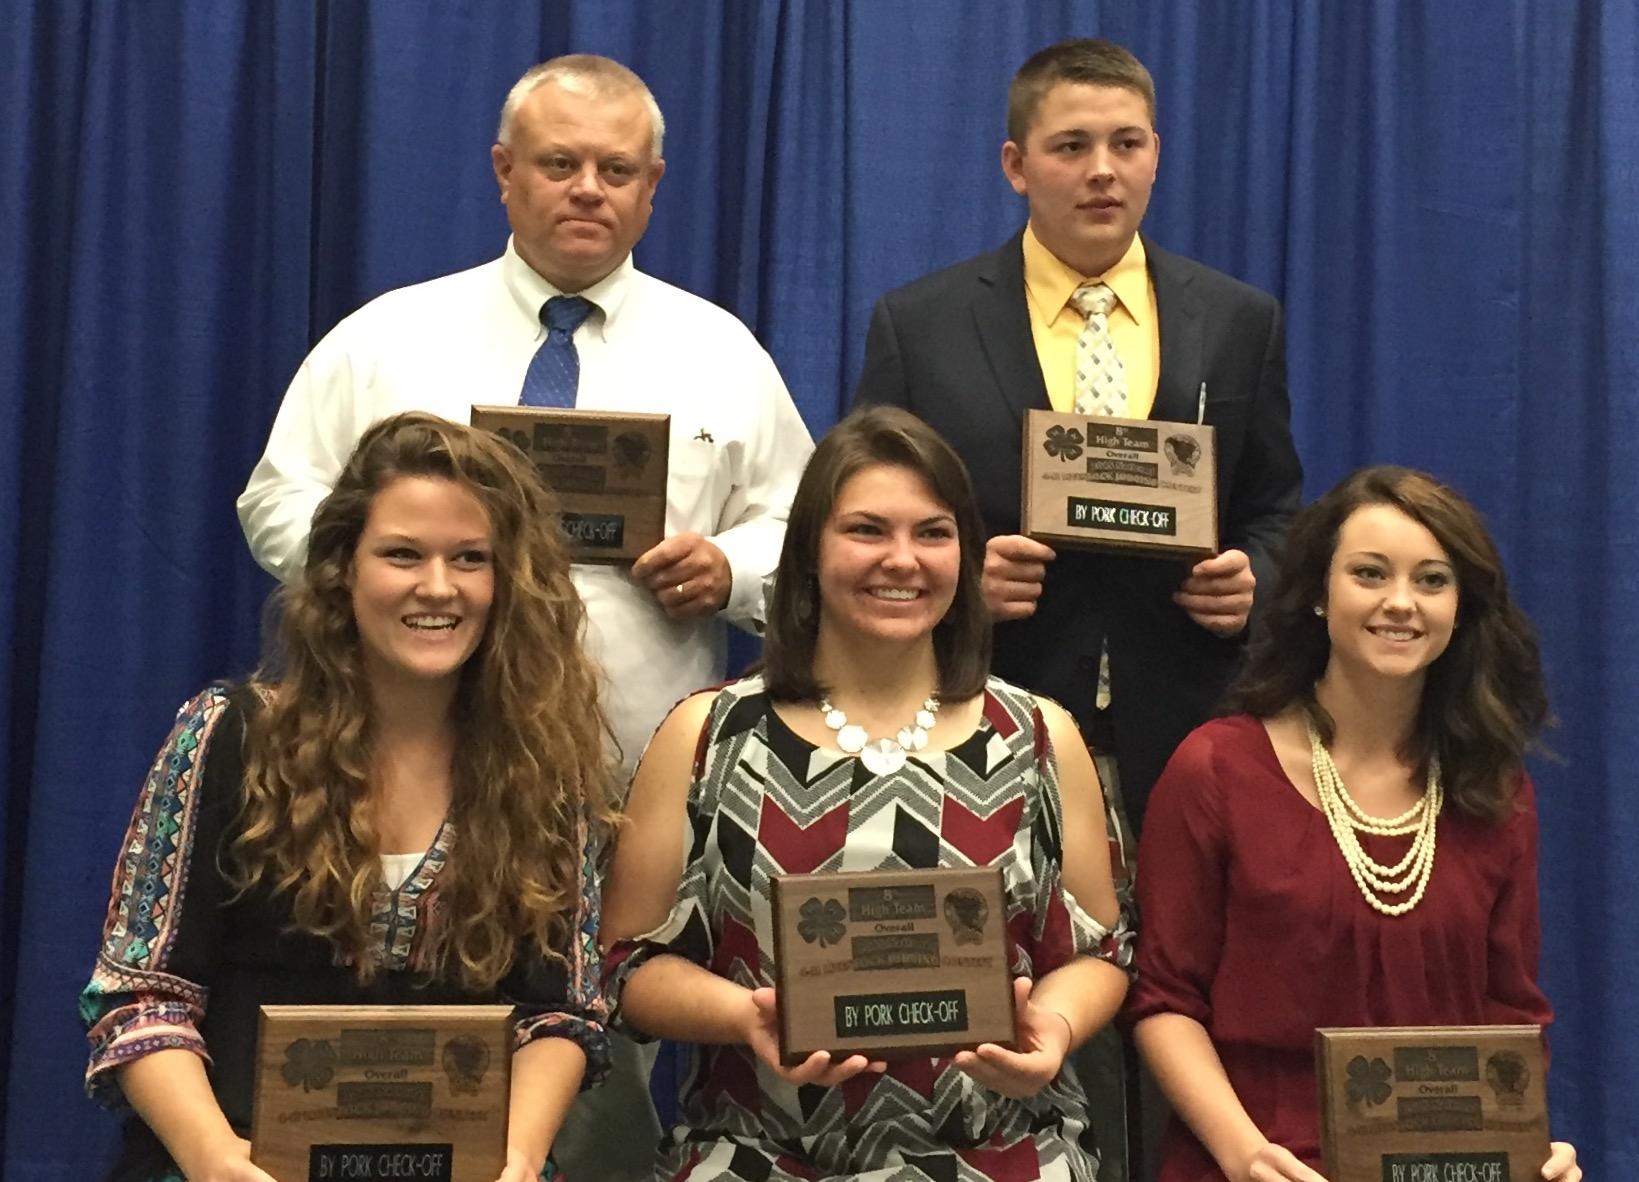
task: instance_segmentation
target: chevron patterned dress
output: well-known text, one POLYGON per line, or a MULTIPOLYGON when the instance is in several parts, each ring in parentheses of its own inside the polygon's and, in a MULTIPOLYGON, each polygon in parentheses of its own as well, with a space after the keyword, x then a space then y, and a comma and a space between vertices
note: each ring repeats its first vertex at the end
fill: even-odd
MULTIPOLYGON (((714 703, 697 752, 688 810, 691 844, 674 909, 662 928, 612 950, 610 990, 617 1006, 620 986, 643 960, 662 951, 681 955, 747 987, 772 986, 771 874, 997 864, 1004 872, 1011 971, 1035 978, 1080 955, 1099 956, 1127 969, 1132 957, 1127 925, 1109 932, 1082 910, 1060 882, 1061 809, 1052 754, 1043 722, 1030 695, 993 677, 987 684, 980 725, 952 750, 919 752, 891 775, 873 776, 857 758, 815 747, 795 734, 776 715, 758 677, 727 686, 714 703)), ((1070 1069, 1028 1101, 1011 1100, 980 1086, 945 1059, 898 1060, 882 1075, 863 1074, 835 1088, 791 1085, 761 1065, 745 1046, 699 1046, 680 1095, 680 1122, 663 1145, 655 1178, 694 1182, 729 1180, 857 1179, 861 1182, 946 1182, 990 1180, 1094 1180, 1097 1166, 1082 1089, 1070 1069)))

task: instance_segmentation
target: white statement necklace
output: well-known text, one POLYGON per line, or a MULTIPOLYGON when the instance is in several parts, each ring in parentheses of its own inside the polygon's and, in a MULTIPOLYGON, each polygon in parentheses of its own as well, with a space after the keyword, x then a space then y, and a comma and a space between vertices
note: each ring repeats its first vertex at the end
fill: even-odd
POLYGON ((1430 879, 1435 857, 1437 819, 1443 803, 1443 791, 1437 759, 1430 758, 1426 791, 1413 806, 1395 818, 1379 819, 1364 812, 1346 790, 1336 766, 1311 719, 1306 722, 1310 742, 1313 775, 1321 808, 1352 876, 1368 905, 1390 917, 1406 914, 1420 902, 1430 879), (1405 856, 1391 867, 1377 862, 1364 852, 1358 833, 1392 836, 1415 835, 1405 856), (1404 901, 1390 904, 1383 896, 1404 894, 1412 892, 1404 901))
POLYGON ((871 740, 862 726, 848 723, 846 714, 832 705, 828 698, 822 698, 819 707, 826 726, 835 733, 837 746, 848 755, 858 755, 867 769, 877 775, 890 774, 903 766, 909 752, 920 751, 927 746, 929 730, 935 725, 940 702, 935 693, 926 699, 910 724, 900 729, 896 737, 871 740))

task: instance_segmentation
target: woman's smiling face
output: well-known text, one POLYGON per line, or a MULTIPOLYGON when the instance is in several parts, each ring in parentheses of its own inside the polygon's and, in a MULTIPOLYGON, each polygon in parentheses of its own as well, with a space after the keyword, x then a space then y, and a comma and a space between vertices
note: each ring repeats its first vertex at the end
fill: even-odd
POLYGON ((352 604, 367 674, 372 682, 454 678, 482 640, 496 586, 490 525, 485 509, 470 490, 451 480, 405 475, 376 493, 354 554, 351 573, 352 604))
POLYGON ((821 534, 818 559, 821 628, 860 642, 902 642, 929 636, 953 603, 959 577, 961 553, 956 520, 949 506, 940 501, 924 478, 908 467, 875 463, 854 473, 840 488, 821 534))
POLYGON ((1391 504, 1366 504, 1349 515, 1340 527, 1327 578, 1325 607, 1331 648, 1329 668, 1393 678, 1421 676, 1449 645, 1458 615, 1459 591, 1455 568, 1448 554, 1427 528, 1391 504))

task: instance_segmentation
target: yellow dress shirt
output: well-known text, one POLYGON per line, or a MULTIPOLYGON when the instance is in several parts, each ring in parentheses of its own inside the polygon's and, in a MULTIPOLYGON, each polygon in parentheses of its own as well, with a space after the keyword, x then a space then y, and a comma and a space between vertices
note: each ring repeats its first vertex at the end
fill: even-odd
POLYGON ((1051 406, 1064 413, 1074 409, 1076 345, 1086 319, 1069 303, 1072 293, 1084 282, 1101 281, 1111 288, 1119 301, 1108 315, 1109 331, 1127 378, 1129 418, 1147 418, 1154 403, 1160 360, 1160 340, 1155 296, 1141 239, 1137 235, 1123 257, 1101 276, 1082 276, 1043 246, 1028 225, 1023 234, 1024 278, 1033 337, 1051 406))

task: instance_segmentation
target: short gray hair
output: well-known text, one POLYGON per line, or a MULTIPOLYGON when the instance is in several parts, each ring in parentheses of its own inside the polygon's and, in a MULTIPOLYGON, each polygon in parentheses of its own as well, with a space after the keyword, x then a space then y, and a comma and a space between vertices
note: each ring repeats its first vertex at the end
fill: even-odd
POLYGON ((639 76, 625 66, 607 57, 588 54, 576 54, 557 57, 533 67, 512 86, 502 107, 496 141, 504 146, 510 145, 513 125, 518 106, 538 87, 549 82, 573 90, 588 90, 597 95, 638 94, 646 104, 651 120, 650 157, 661 160, 665 124, 659 105, 648 87, 639 76))

